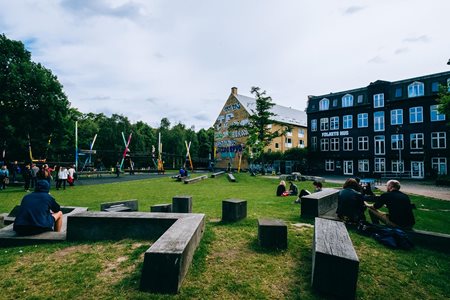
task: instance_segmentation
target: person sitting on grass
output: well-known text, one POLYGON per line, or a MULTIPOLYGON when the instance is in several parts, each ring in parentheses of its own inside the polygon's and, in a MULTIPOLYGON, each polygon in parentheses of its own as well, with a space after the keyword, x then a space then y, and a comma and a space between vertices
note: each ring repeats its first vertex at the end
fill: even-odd
POLYGON ((414 206, 411 202, 408 196, 400 191, 400 182, 396 180, 389 180, 386 186, 387 192, 377 197, 376 197, 374 205, 365 204, 369 209, 369 214, 373 224, 379 224, 380 221, 389 226, 394 227, 399 227, 402 229, 411 229, 415 223, 414 215, 412 210, 414 206), (385 204, 388 210, 388 214, 379 211, 378 209, 384 206, 385 204))
POLYGON ((347 223, 357 223, 360 221, 365 220, 365 215, 364 213, 366 208, 365 201, 372 201, 373 197, 364 195, 359 192, 360 187, 356 180, 352 178, 348 178, 342 187, 344 188, 339 192, 338 199, 338 206, 336 212, 337 216, 342 220, 347 223))
POLYGON ((298 194, 298 187, 291 181, 289 181, 290 186, 289 187, 289 195, 292 196, 297 196, 298 194))
MULTIPOLYGON (((311 193, 310 191, 303 189, 302 189, 299 194, 297 199, 293 202, 296 203, 298 203, 297 204, 301 202, 301 198, 304 196, 312 194, 311 193)), ((314 189, 313 193, 319 192, 322 191, 322 183, 318 181, 313 181, 314 189)))
POLYGON ((60 206, 53 197, 49 194, 50 184, 45 180, 39 180, 35 188, 34 192, 23 197, 19 210, 14 222, 13 229, 18 235, 33 235, 48 231, 54 231, 58 232, 61 231, 63 220, 62 221, 63 215, 60 206))
POLYGON ((277 188, 276 195, 277 196, 282 196, 286 191, 286 184, 284 180, 281 180, 277 188))

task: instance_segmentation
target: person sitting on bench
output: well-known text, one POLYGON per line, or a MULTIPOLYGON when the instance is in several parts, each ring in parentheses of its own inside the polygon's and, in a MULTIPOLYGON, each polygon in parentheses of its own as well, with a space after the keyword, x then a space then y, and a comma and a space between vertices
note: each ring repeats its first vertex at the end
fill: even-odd
POLYGON ((14 222, 13 229, 19 235, 33 235, 48 231, 61 231, 62 225, 62 217, 63 215, 59 205, 53 197, 49 194, 50 184, 45 180, 39 180, 35 188, 34 192, 23 197, 18 214, 17 215, 14 222))
POLYGON ((377 197, 376 197, 374 205, 366 204, 369 209, 369 214, 373 224, 379 224, 380 221, 389 226, 394 227, 399 227, 403 229, 411 229, 415 223, 415 219, 412 210, 413 207, 408 196, 400 191, 400 182, 396 180, 389 180, 387 183, 387 192, 377 197), (388 214, 379 211, 378 209, 384 206, 385 204, 388 210, 388 214))
POLYGON ((365 215, 364 213, 366 208, 365 201, 371 201, 373 196, 366 196, 359 192, 360 186, 355 178, 350 178, 345 181, 343 188, 339 193, 338 198, 338 204, 336 212, 337 216, 346 223, 357 223, 362 220, 365 220, 365 215))
MULTIPOLYGON (((301 198, 304 196, 312 194, 308 190, 302 189, 299 194, 298 198, 293 202, 297 204, 301 202, 301 198)), ((322 191, 322 183, 318 181, 313 181, 314 189, 313 193, 319 192, 322 191)))

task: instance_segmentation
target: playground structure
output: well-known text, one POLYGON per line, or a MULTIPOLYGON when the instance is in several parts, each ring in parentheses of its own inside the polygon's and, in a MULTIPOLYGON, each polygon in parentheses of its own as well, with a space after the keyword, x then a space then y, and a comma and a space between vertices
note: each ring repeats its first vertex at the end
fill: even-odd
MULTIPOLYGON (((49 148, 51 144, 52 136, 52 134, 50 134, 47 144, 46 150, 45 151, 44 158, 39 159, 35 159, 33 156, 31 144, 31 139, 29 133, 28 135, 28 139, 29 157, 31 162, 36 163, 45 163, 47 159, 47 156, 49 148)), ((5 155, 5 153, 4 153, 3 154, 3 158, 5 155)), ((4 151, 5 152, 5 149, 4 151)))

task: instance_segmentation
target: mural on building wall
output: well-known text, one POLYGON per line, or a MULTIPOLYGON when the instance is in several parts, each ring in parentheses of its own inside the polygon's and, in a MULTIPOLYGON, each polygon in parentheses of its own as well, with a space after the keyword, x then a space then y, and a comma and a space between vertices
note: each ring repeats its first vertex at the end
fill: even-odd
POLYGON ((222 110, 215 123, 215 138, 214 136, 216 153, 216 159, 234 159, 243 153, 245 145, 245 138, 249 135, 247 129, 229 130, 230 125, 245 125, 249 123, 248 113, 234 97, 230 97, 222 110))

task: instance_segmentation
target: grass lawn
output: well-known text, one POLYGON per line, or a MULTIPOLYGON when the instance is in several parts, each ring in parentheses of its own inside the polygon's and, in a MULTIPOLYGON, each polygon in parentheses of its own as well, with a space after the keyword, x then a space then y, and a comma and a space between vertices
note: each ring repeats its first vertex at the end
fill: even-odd
MULTIPOLYGON (((301 219, 299 205, 293 203, 294 197, 274 197, 279 180, 260 177, 252 177, 247 174, 236 174, 237 183, 229 183, 225 176, 192 184, 184 184, 165 178, 76 187, 65 191, 52 190, 52 194, 61 205, 85 206, 92 210, 99 210, 100 203, 138 198, 140 211, 148 211, 151 205, 171 202, 174 195, 191 195, 193 199, 193 212, 205 213, 207 218, 206 230, 185 280, 178 295, 156 295, 140 292, 138 288, 144 252, 152 242, 131 240, 89 243, 65 243, 0 249, 0 290, 2 299, 46 299, 50 298, 109 299, 323 299, 311 290, 311 250, 313 230, 310 226, 298 226, 298 222, 312 224, 312 219, 301 219), (288 249, 284 251, 268 251, 259 247, 257 241, 257 219, 263 217, 284 219, 288 224, 288 249), (248 215, 246 219, 232 224, 221 224, 221 201, 229 198, 237 198, 247 200, 248 215)), ((450 293, 450 260, 448 255, 418 247, 411 251, 392 250, 380 245, 374 240, 350 231, 350 235, 360 260, 357 299, 446 299, 450 293)), ((415 210, 418 229, 450 233, 449 217, 450 211, 450 202, 415 196, 411 199, 419 209, 415 210)), ((20 188, 10 188, 0 193, 0 212, 8 212, 19 203, 24 194, 20 188)), ((299 189, 312 189, 312 182, 298 182, 299 189)))

